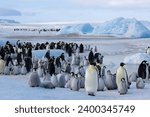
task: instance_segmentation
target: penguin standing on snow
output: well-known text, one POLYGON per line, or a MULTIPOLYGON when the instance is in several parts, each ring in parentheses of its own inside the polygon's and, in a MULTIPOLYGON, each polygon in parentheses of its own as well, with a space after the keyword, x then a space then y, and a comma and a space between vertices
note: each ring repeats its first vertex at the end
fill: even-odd
POLYGON ((58 80, 56 76, 56 75, 53 74, 51 78, 51 82, 56 88, 58 85, 58 80))
POLYGON ((125 79, 126 78, 122 78, 120 82, 119 81, 118 90, 121 96, 122 95, 123 95, 127 93, 128 89, 125 79))
POLYGON ((79 91, 80 87, 80 79, 79 79, 77 74, 75 74, 75 76, 72 80, 70 85, 70 89, 74 91, 79 91))
POLYGON ((139 89, 144 89, 145 85, 145 84, 142 78, 138 77, 140 78, 137 78, 136 84, 136 88, 139 89))
POLYGON ((129 87, 128 77, 126 69, 124 67, 125 63, 120 63, 120 65, 117 70, 116 75, 116 83, 118 88, 122 78, 124 78, 126 82, 127 87, 129 87))
POLYGON ((146 73, 147 63, 145 62, 148 62, 144 60, 144 62, 143 60, 139 66, 138 71, 138 76, 142 78, 142 79, 146 79, 146 73))
POLYGON ((85 74, 85 89, 88 95, 95 96, 98 88, 98 74, 96 69, 94 65, 94 56, 92 50, 89 55, 89 60, 90 64, 87 68, 85 74))
POLYGON ((58 82, 58 86, 62 88, 65 88, 66 82, 65 78, 65 74, 63 73, 61 73, 57 75, 58 82))
POLYGON ((106 86, 108 90, 113 90, 117 87, 115 87, 113 77, 114 79, 113 75, 112 75, 110 70, 108 70, 107 73, 105 81, 105 86, 106 86))
POLYGON ((146 53, 150 55, 150 48, 149 45, 146 51, 146 53))
POLYGON ((34 69, 30 76, 29 81, 30 82, 28 82, 30 87, 39 87, 41 83, 40 80, 40 79, 36 70, 36 68, 32 68, 34 69))
POLYGON ((104 91, 105 85, 104 80, 105 82, 106 76, 105 75, 105 71, 106 67, 104 66, 103 65, 102 71, 102 75, 100 76, 99 74, 98 83, 98 91, 104 91))
POLYGON ((0 55, 0 74, 3 74, 4 72, 5 62, 0 55))

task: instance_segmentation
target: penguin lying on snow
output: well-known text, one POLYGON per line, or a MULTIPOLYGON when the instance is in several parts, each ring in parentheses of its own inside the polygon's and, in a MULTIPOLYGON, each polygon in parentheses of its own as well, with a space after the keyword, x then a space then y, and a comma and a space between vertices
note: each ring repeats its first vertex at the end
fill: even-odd
POLYGON ((36 70, 36 68, 34 68, 34 69, 30 76, 29 81, 28 83, 30 87, 39 87, 41 83, 40 79, 36 70))
POLYGON ((118 86, 118 91, 120 94, 121 95, 126 94, 128 90, 128 88, 126 84, 125 78, 122 78, 121 81, 118 86))
POLYGON ((136 88, 139 89, 144 89, 145 85, 145 84, 142 78, 138 77, 140 78, 137 78, 136 84, 136 88))
POLYGON ((42 82, 40 86, 47 89, 54 89, 56 87, 50 82, 42 82))

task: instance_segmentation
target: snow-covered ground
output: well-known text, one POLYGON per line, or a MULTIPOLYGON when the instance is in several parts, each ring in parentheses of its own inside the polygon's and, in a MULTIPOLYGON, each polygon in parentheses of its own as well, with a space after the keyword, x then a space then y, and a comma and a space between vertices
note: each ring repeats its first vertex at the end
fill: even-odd
MULTIPOLYGON (((71 91, 70 89, 64 88, 46 89, 40 87, 36 88, 32 88, 28 86, 28 81, 30 74, 24 75, 26 76, 20 75, 16 76, 10 75, 6 76, 4 75, 0 75, 0 99, 30 99, 55 100, 69 100, 73 99, 82 100, 113 100, 120 100, 125 99, 129 100, 135 99, 133 100, 142 99, 140 100, 150 99, 150 83, 146 83, 146 85, 144 89, 136 89, 135 83, 132 83, 131 87, 126 95, 120 95, 117 90, 113 90, 109 91, 108 90, 97 92, 97 95, 93 97, 87 95, 84 89, 80 89, 77 93, 77 91, 71 91)), ((39 42, 51 41, 58 42, 58 41, 73 42, 86 44, 90 44, 93 49, 96 45, 98 49, 98 52, 102 53, 104 56, 104 65, 114 73, 116 72, 116 70, 120 63, 131 59, 135 59, 135 61, 140 58, 132 57, 132 55, 135 55, 139 53, 144 53, 146 52, 146 48, 148 47, 150 43, 150 39, 149 38, 145 39, 93 39, 72 39, 48 39, 44 38, 39 40, 38 41, 39 42)), ((126 66, 125 66, 129 75, 133 72, 137 72, 138 64, 136 64, 135 65, 134 60, 132 60, 133 62, 127 63, 126 66)), ((33 39, 28 39, 28 41, 36 42, 38 42, 33 39)), ((26 40, 21 40, 24 41, 26 40)), ((89 53, 84 53, 87 54, 89 53)))

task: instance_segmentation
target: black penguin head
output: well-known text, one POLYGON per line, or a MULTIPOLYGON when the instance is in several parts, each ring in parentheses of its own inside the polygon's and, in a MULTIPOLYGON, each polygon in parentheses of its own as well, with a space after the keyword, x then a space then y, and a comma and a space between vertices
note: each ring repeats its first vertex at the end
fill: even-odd
POLYGON ((143 64, 147 62, 148 61, 144 60, 142 62, 143 64))
POLYGON ((121 66, 123 67, 125 64, 126 63, 121 62, 120 65, 121 66))

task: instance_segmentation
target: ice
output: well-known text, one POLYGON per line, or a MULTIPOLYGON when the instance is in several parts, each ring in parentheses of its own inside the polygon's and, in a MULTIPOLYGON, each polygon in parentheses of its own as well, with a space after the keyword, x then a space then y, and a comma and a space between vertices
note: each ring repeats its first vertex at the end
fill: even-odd
POLYGON ((136 38, 145 38, 150 37, 150 32, 141 22, 136 20, 135 18, 131 19, 127 19, 120 17, 113 20, 109 21, 108 21, 97 26, 95 28, 93 32, 95 34, 107 34, 125 37, 136 38))

